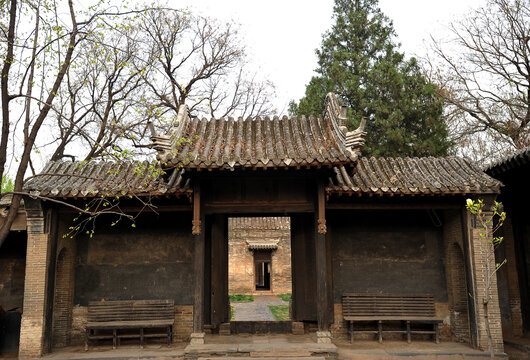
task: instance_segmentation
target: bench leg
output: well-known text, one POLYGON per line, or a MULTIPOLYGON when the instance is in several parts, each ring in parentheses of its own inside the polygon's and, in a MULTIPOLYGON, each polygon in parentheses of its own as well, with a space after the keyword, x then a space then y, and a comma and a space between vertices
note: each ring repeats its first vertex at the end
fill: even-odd
POLYGON ((117 329, 113 329, 113 349, 116 349, 117 339, 117 329))
POLYGON ((140 348, 143 349, 144 335, 144 329, 142 328, 140 328, 140 348))
POLYGON ((411 332, 410 321, 406 321, 407 337, 407 341, 410 345, 411 341, 411 332))
POLYGON ((439 344, 440 343, 439 338, 439 324, 437 323, 435 323, 435 340, 436 344, 439 344))
POLYGON ((88 351, 89 345, 88 346, 90 331, 90 329, 86 329, 85 332, 85 351, 88 351))
POLYGON ((382 322, 380 319, 378 322, 378 327, 379 339, 379 343, 382 343, 383 342, 382 335, 383 331, 382 330, 382 322))
POLYGON ((354 332, 353 321, 348 321, 348 325, 350 336, 350 343, 353 343, 353 338, 354 332))
POLYGON ((170 326, 167 327, 168 336, 167 343, 168 347, 170 347, 172 339, 172 327, 170 326))

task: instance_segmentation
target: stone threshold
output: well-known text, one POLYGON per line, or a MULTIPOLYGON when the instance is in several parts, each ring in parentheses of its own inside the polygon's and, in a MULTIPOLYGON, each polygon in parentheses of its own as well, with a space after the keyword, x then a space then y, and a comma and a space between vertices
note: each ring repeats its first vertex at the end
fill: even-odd
POLYGON ((184 349, 185 357, 190 359, 233 358, 241 359, 246 358, 258 359, 265 358, 270 360, 274 358, 289 359, 294 359, 309 358, 313 359, 320 358, 336 358, 338 351, 337 347, 333 344, 301 343, 239 343, 208 343, 204 344, 190 344, 184 349))

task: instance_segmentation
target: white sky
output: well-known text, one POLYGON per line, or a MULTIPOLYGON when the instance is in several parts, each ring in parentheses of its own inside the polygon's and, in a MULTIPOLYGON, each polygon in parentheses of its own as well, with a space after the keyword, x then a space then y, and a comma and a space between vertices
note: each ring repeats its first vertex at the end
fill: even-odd
MULTIPOLYGON (((309 81, 317 64, 315 49, 320 46, 322 34, 331 27, 332 21, 333 0, 269 0, 265 1, 249 0, 182 0, 170 4, 173 6, 188 7, 192 12, 225 20, 231 19, 240 24, 252 61, 258 68, 260 74, 269 79, 276 85, 278 97, 276 105, 280 114, 286 113, 288 102, 293 99, 298 100, 304 95, 306 85, 309 81)), ((442 37, 449 22, 465 15, 472 8, 484 4, 486 0, 380 0, 380 8, 392 20, 403 50, 409 56, 422 56, 426 52, 425 42, 429 40, 431 34, 437 38, 442 37)))

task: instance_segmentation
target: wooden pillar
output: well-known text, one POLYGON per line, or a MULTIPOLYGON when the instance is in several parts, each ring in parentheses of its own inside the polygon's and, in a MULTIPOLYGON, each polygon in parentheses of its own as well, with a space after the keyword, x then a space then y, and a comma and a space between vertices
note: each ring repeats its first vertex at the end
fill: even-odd
POLYGON ((319 179, 317 186, 317 197, 315 213, 315 235, 316 269, 317 293, 317 319, 318 323, 317 342, 324 343, 331 343, 331 334, 329 331, 328 304, 328 282, 327 265, 326 242, 326 234, 327 232, 325 216, 325 191, 324 182, 319 179))
POLYGON ((195 278, 194 297, 193 320, 193 332, 191 335, 191 344, 200 344, 204 343, 204 298, 205 254, 205 241, 204 226, 203 222, 204 218, 201 213, 200 184, 194 184, 193 193, 193 209, 192 232, 194 244, 194 270, 195 278))
POLYGON ((512 336, 519 337, 523 336, 523 323, 521 305, 521 300, 516 256, 514 230, 513 229, 512 215, 509 212, 503 225, 504 246, 507 263, 506 263, 508 278, 509 299, 511 320, 511 326, 512 336))

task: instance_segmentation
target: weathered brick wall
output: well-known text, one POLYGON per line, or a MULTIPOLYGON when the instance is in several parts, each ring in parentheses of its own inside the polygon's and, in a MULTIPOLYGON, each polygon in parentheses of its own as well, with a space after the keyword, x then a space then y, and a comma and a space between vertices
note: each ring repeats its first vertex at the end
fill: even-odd
POLYGON ((102 222, 98 223, 98 229, 92 238, 84 234, 77 236, 76 245, 75 285, 74 304, 86 306, 89 301, 112 300, 126 300, 173 299, 176 305, 192 305, 194 277, 193 270, 193 242, 191 236, 191 213, 162 213, 159 215, 145 214, 137 220, 135 229, 125 221, 113 227, 102 222))
POLYGON ((461 212, 458 210, 454 211, 445 211, 444 216, 443 234, 445 253, 445 260, 446 278, 449 303, 449 309, 452 339, 453 341, 470 343, 468 301, 468 296, 469 292, 467 287, 466 278, 465 260, 463 250, 463 231, 461 219, 461 212))
POLYGON ((188 306, 175 306, 175 320, 173 333, 173 337, 174 341, 179 342, 185 342, 189 341, 191 333, 193 332, 193 304, 188 306))
POLYGON ((88 311, 86 306, 75 305, 72 309, 72 319, 70 335, 70 345, 79 345, 84 344, 85 338, 85 327, 86 329, 88 311))
POLYGON ((276 294, 291 293, 292 289, 290 232, 290 225, 289 218, 283 217, 269 217, 265 218, 230 218, 228 225, 229 259, 229 294, 249 294, 255 292, 255 274, 253 253, 249 246, 249 242, 277 243, 277 249, 272 250, 272 255, 271 291, 276 294))
POLYGON ((471 239, 471 248, 474 266, 475 276, 475 298, 477 306, 477 324, 479 333, 478 344, 479 348, 483 350, 488 350, 488 339, 486 329, 486 321, 484 317, 484 309, 483 304, 487 295, 489 296, 488 307, 488 316, 492 340, 495 350, 501 352, 503 351, 503 347, 502 326, 497 287, 497 281, 496 276, 489 277, 489 275, 495 267, 495 258, 487 255, 492 254, 491 247, 492 247, 491 238, 481 236, 481 230, 477 222, 473 221, 470 231, 471 239), (488 287, 488 278, 490 279, 488 287))
POLYGON ((445 274, 443 236, 441 229, 433 224, 427 213, 423 211, 405 211, 401 212, 369 211, 329 211, 327 215, 328 233, 332 240, 333 282, 334 296, 334 322, 330 329, 334 337, 345 337, 347 333, 346 324, 342 317, 341 296, 345 292, 364 293, 376 293, 409 294, 422 293, 434 295, 436 315, 444 319, 444 323, 440 328, 442 340, 450 339, 449 307, 445 274))
POLYGON ((21 327, 19 354, 21 358, 30 357, 37 357, 43 354, 43 340, 45 325, 46 285, 48 269, 48 259, 49 253, 48 234, 43 233, 43 219, 35 221, 41 222, 40 226, 42 230, 39 232, 28 231, 28 247, 27 245, 25 284, 23 313, 21 327))
POLYGON ((63 347, 69 345, 70 339, 72 320, 73 296, 74 291, 75 253, 75 240, 69 237, 63 238, 60 235, 61 240, 59 240, 55 274, 55 285, 53 315, 52 340, 52 345, 54 348, 63 347))

